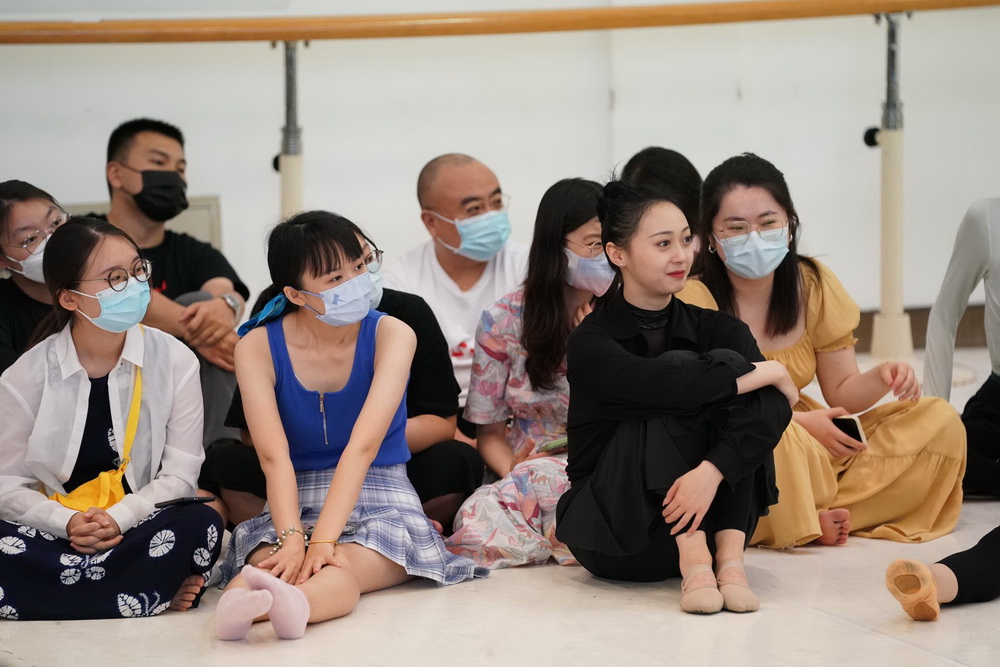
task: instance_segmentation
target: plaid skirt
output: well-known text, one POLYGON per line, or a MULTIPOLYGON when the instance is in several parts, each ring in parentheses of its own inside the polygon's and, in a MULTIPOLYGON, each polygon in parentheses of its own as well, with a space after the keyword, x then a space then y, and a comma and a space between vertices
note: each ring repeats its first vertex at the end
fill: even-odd
MULTIPOLYGON (((455 584, 470 578, 487 576, 489 570, 464 557, 455 555, 446 550, 441 537, 424 513, 417 495, 407 477, 405 464, 369 467, 357 502, 337 543, 355 543, 375 551, 404 568, 409 575, 435 580, 443 584, 455 584)), ((240 524, 233 533, 222 569, 222 587, 236 576, 251 554, 263 544, 275 544, 277 536, 270 514, 266 509, 262 514, 240 524)), ((316 524, 336 468, 323 470, 296 472, 301 521, 308 536, 316 524)))

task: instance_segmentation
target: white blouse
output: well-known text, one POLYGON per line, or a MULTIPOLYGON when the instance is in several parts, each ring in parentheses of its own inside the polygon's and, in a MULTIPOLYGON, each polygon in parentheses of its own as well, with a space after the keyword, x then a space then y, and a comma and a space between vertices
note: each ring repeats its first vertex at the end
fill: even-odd
MULTIPOLYGON (((68 325, 29 350, 0 375, 0 516, 66 538, 66 526, 75 512, 46 497, 54 493, 66 493, 63 485, 72 474, 79 452, 87 416, 91 381, 79 362, 68 325)), ((115 443, 120 454, 125 441, 125 422, 131 402, 135 365, 144 369, 139 423, 125 475, 132 492, 107 510, 124 533, 154 511, 157 502, 196 494, 199 471, 204 457, 202 441, 203 407, 198 361, 192 351, 174 337, 156 329, 134 327, 128 330, 120 359, 107 378, 115 443)))

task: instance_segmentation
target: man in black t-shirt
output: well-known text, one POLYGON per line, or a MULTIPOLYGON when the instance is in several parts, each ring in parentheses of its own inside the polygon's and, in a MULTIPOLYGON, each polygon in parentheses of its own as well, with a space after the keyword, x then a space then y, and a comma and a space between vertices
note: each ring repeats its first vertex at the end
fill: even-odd
POLYGON ((225 257, 213 247, 188 235, 167 230, 164 224, 187 207, 183 135, 176 127, 157 120, 137 119, 121 124, 111 135, 108 146, 106 172, 111 206, 105 219, 129 234, 152 264, 151 299, 144 323, 170 333, 186 342, 198 353, 202 368, 202 383, 205 400, 205 444, 239 435, 223 428, 223 421, 229 398, 235 385, 233 351, 238 338, 234 329, 240 318, 249 292, 225 257))

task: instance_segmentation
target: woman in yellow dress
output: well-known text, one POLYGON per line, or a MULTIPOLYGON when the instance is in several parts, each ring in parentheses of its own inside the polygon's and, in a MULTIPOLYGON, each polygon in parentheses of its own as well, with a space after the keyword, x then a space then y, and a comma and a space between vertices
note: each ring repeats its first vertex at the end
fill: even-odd
POLYGON ((860 311, 834 274, 820 262, 795 253, 800 224, 783 176, 770 162, 750 153, 727 159, 706 178, 702 191, 700 232, 704 249, 693 274, 700 275, 677 296, 687 303, 734 314, 748 324, 766 358, 783 363, 800 391, 816 377, 829 408, 802 394, 791 422, 774 452, 779 501, 760 522, 751 543, 779 549, 813 542, 834 545, 846 543, 848 534, 906 542, 921 542, 939 537, 953 530, 960 512, 967 439, 958 414, 945 400, 920 396, 920 385, 911 366, 901 362, 885 362, 863 373, 857 368, 853 331, 859 325, 860 311), (832 419, 857 413, 868 445, 840 430, 832 419), (897 401, 872 407, 891 390, 897 401))

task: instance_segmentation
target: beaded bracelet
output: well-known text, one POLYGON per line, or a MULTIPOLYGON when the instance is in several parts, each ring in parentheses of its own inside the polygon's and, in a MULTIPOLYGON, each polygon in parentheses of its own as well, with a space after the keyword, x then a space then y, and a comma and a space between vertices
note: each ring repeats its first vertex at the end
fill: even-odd
POLYGON ((272 555, 278 552, 283 546, 286 539, 297 533, 305 537, 303 532, 291 525, 289 528, 281 531, 280 536, 276 537, 276 542, 272 547, 270 554, 272 555))

